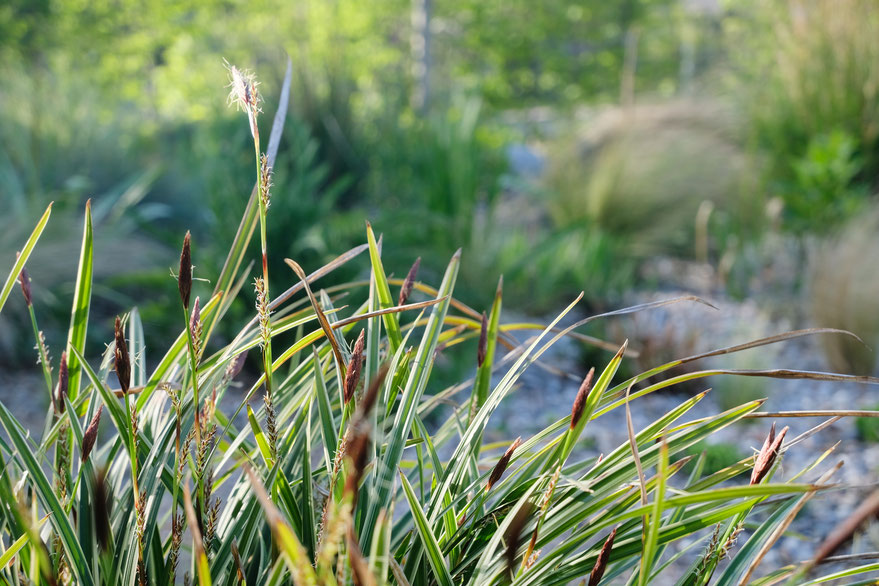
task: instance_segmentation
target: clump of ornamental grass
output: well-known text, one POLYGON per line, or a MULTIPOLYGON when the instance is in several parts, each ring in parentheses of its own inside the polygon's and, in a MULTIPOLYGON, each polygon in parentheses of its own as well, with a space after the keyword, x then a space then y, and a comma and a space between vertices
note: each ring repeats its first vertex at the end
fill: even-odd
MULTIPOLYGON (((49 219, 49 209, 21 250, 0 293, 0 310, 20 278, 31 316, 50 403, 45 430, 38 438, 26 432, 5 405, 0 405, 0 506, 0 580, 10 584, 154 585, 189 584, 405 585, 609 583, 626 579, 632 584, 772 582, 798 576, 811 567, 804 561, 761 578, 761 561, 808 499, 831 487, 830 447, 803 470, 778 470, 785 453, 801 441, 771 432, 762 450, 711 474, 703 474, 704 458, 698 458, 685 478, 686 452, 718 431, 752 417, 787 418, 797 413, 765 413, 758 399, 698 419, 689 414, 706 393, 690 397, 639 430, 629 416, 644 395, 686 381, 717 375, 876 381, 872 378, 786 370, 738 371, 714 367, 668 378, 658 377, 673 367, 811 334, 845 335, 837 330, 798 330, 668 362, 622 381, 617 373, 627 356, 625 343, 587 374, 568 414, 534 434, 518 429, 500 454, 482 440, 493 413, 553 343, 593 320, 694 299, 674 299, 592 316, 564 328, 558 326, 580 300, 574 300, 549 325, 506 323, 502 318, 502 287, 487 308, 472 308, 454 297, 461 252, 452 257, 439 284, 417 281, 417 262, 406 278, 389 280, 372 227, 367 225, 365 242, 310 272, 289 258, 290 273, 271 276, 281 292, 271 296, 265 262, 257 277, 258 302, 253 315, 230 341, 212 335, 251 276, 245 260, 252 233, 267 221, 269 175, 284 119, 291 75, 289 67, 266 153, 260 152, 256 82, 233 69, 233 93, 247 113, 256 148, 257 178, 226 263, 213 276, 211 267, 199 268, 215 285, 209 295, 193 297, 194 238, 186 234, 176 275, 182 313, 179 336, 163 348, 145 347, 142 320, 134 307, 112 325, 89 323, 93 246, 90 209, 87 205, 67 343, 50 349, 39 335, 31 291, 39 286, 22 271, 49 219), (626 410, 630 440, 607 454, 591 458, 581 447, 592 421, 616 409, 626 410), (474 377, 444 389, 432 384, 432 366, 439 348, 472 366, 474 377), (320 279, 362 254, 370 259, 369 279, 320 290, 320 279), (258 347, 263 369, 241 394, 226 396, 241 372, 245 354, 258 347), (108 337, 105 352, 85 343, 88 326, 108 337), (468 340, 478 341, 476 353, 454 353, 468 340), (222 398, 238 400, 236 410, 220 410, 222 398), (53 371, 50 350, 63 358, 53 371), (689 554, 690 567, 671 563, 689 554)), ((849 414, 829 406, 816 415, 834 418, 849 414)), ((864 574, 876 566, 852 564, 849 575, 864 574)))

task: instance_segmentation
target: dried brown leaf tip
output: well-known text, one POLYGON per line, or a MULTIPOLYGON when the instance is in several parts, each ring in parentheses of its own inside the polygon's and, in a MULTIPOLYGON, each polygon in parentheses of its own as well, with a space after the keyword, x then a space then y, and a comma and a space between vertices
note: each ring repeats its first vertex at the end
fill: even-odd
POLYGON ((419 256, 415 261, 407 274, 401 287, 398 304, 403 305, 406 303, 412 291, 420 264, 421 259, 419 256))
MULTIPOLYGON (((25 301, 28 307, 32 306, 32 298, 30 280, 27 270, 23 267, 19 275, 19 281, 25 301)), ((18 259, 19 253, 16 254, 18 259)))
POLYGON ((769 471, 776 459, 779 453, 779 449, 786 434, 789 428, 784 427, 776 437, 775 432, 775 423, 773 423, 769 433, 760 451, 756 456, 750 482, 751 485, 759 484, 769 471))
POLYGON ((180 258, 180 262, 178 274, 178 286, 180 297, 184 307, 188 310, 190 301, 192 282, 191 242, 191 236, 189 231, 187 231, 184 240, 180 258))
POLYGON ((617 530, 616 526, 611 532, 601 549, 595 564, 590 574, 588 586, 597 586, 601 580, 605 572, 617 530))
POLYGON ((115 344, 114 357, 115 369, 123 395, 127 393, 130 385, 131 369, 129 355, 120 318, 117 316, 115 322, 115 344))
POLYGON ((593 366, 587 374, 582 383, 579 389, 572 406, 570 429, 576 427, 582 417, 592 385, 595 371, 593 366))
POLYGON ((98 410, 87 427, 83 435, 82 452, 81 460, 83 463, 87 461, 91 451, 95 444, 97 437, 99 425, 103 407, 103 405, 100 405, 98 410))
POLYGON ((480 333, 477 350, 477 363, 478 367, 481 367, 485 361, 487 352, 487 341, 488 319, 484 311, 482 314, 480 333))
POLYGON ((344 400, 347 405, 350 402, 354 395, 360 377, 362 366, 365 341, 365 330, 362 329, 356 341, 349 361, 344 384, 344 400))
POLYGON ((68 396, 69 377, 67 356, 66 352, 62 352, 59 368, 59 375, 55 400, 55 409, 58 414, 63 414, 66 408, 64 399, 68 396))
POLYGON ((486 491, 491 490, 492 486, 500 480, 509 464, 511 458, 516 449, 522 444, 521 437, 518 437, 509 447, 496 464, 490 475, 486 485, 486 491))

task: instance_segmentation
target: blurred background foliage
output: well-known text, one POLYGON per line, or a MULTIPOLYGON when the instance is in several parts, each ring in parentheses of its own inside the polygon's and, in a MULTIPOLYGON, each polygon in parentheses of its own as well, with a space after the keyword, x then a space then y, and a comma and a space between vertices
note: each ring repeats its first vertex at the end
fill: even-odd
MULTIPOLYGON (((291 107, 278 156, 268 236, 273 274, 286 275, 284 256, 313 268, 360 241, 365 217, 386 237, 385 268, 401 277, 417 255, 424 258, 421 277, 429 281, 457 247, 465 247, 461 295, 478 309, 489 304, 498 274, 503 273, 511 305, 528 312, 545 312, 584 289, 590 308, 615 308, 633 291, 669 286, 737 296, 768 294, 783 313, 791 298, 813 300, 797 321, 854 329, 871 345, 879 342, 876 282, 862 283, 868 270, 841 270, 839 257, 866 263, 879 238, 864 218, 873 218, 879 157, 879 13, 873 0, 623 0, 472 1, 228 0, 8 0, 0 8, 0 208, 5 219, 0 254, 9 262, 46 204, 55 200, 54 226, 31 261, 35 295, 51 316, 43 319, 49 337, 64 332, 85 199, 93 198, 97 238, 97 311, 110 315, 136 303, 152 334, 170 331, 176 318, 163 310, 174 288, 169 275, 183 231, 193 230, 198 277, 211 281, 218 272, 252 186, 247 124, 226 105, 224 60, 255 71, 266 99, 261 123, 267 135, 288 54, 295 65, 291 107), (828 303, 840 291, 862 291, 858 298, 828 303), (694 272, 709 275, 694 288, 686 277, 694 272)), ((11 362, 24 354, 11 332, 0 343, 11 362)), ((875 369, 875 362, 855 357, 857 369, 875 369)), ((356 266, 334 278, 356 277, 356 266)))

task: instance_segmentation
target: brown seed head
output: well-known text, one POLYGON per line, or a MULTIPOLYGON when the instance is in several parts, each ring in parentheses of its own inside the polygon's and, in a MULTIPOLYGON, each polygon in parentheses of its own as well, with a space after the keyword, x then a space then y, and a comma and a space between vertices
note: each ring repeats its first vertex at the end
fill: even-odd
POLYGON ((611 532, 601 549, 595 564, 590 574, 588 586, 597 586, 604 574, 609 558, 617 530, 616 526, 611 532))
POLYGON ((514 452, 522 443, 521 437, 517 437, 501 457, 492 471, 486 485, 486 491, 491 490, 492 486, 500 480, 509 464, 511 458, 514 452))
POLYGON ((184 307, 188 310, 189 306, 192 284, 191 240, 191 236, 188 230, 184 239, 180 260, 180 264, 178 274, 178 286, 180 297, 184 307))
POLYGON ((27 305, 29 308, 32 304, 32 298, 30 280, 27 270, 23 267, 19 275, 19 280, 24 298, 27 305))
POLYGON ((68 365, 66 352, 62 352, 59 368, 59 375, 56 396, 55 408, 58 414, 64 414, 66 407, 64 399, 68 396, 69 375, 68 370, 68 365))
POLYGON ((570 428, 573 429, 579 422, 585 409, 587 400, 590 392, 595 371, 595 367, 591 367, 580 387, 572 406, 570 428))
POLYGON ((755 460, 750 482, 751 485, 759 484, 769 471, 778 455, 780 447, 789 428, 784 427, 776 437, 775 432, 775 426, 774 422, 762 447, 755 460))
POLYGON ((419 256, 409 270, 400 291, 398 304, 401 305, 405 304, 411 294, 420 264, 421 259, 419 256))
POLYGON ((87 461, 91 451, 93 448, 97 438, 98 430, 103 407, 103 405, 100 405, 98 410, 87 427, 83 435, 83 439, 81 461, 83 463, 87 461))
POLYGON ((486 358, 487 348, 487 337, 488 321, 485 312, 483 312, 482 317, 480 333, 477 350, 477 366, 481 368, 486 358))
POLYGON ((362 366, 365 341, 365 330, 362 329, 355 343, 348 366, 344 383, 344 400, 346 404, 350 402, 354 395, 360 376, 362 366))
POLYGON ((115 369, 123 395, 127 393, 130 386, 131 368, 129 355, 120 318, 117 316, 115 322, 115 349, 114 353, 115 369))

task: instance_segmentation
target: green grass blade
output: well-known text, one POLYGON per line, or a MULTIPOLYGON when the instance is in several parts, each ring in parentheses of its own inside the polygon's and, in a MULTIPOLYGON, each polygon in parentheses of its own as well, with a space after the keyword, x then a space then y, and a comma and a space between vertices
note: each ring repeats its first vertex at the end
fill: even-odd
POLYGON ((83 235, 72 308, 70 327, 68 332, 67 347, 69 375, 69 394, 72 400, 78 396, 82 371, 80 360, 76 356, 72 350, 78 350, 79 354, 83 354, 86 338, 91 297, 93 276, 93 236, 91 214, 91 200, 85 205, 83 235))
POLYGON ((403 488, 413 516, 423 548, 426 553, 436 580, 442 586, 453 586, 453 581, 439 546, 415 494, 405 475, 401 471, 400 476, 403 488))
POLYGON ((0 310, 1 312, 15 284, 33 249, 40 237, 51 215, 52 203, 50 203, 46 210, 23 247, 19 256, 13 266, 0 293, 0 310))
POLYGON ((50 516, 51 523, 61 542, 68 560, 73 575, 79 584, 86 586, 93 586, 94 583, 88 563, 71 524, 48 479, 33 455, 30 447, 20 432, 14 418, 4 405, 0 402, 0 421, 16 448, 19 458, 30 475, 37 498, 50 516))
MULTIPOLYGON (((380 252, 371 225, 367 222, 367 233, 369 248, 369 253, 372 266, 372 274, 375 280, 376 290, 381 310, 395 306, 381 259, 380 252)), ((398 316, 393 313, 384 314, 383 318, 388 337, 391 354, 395 353, 402 340, 398 316)))

